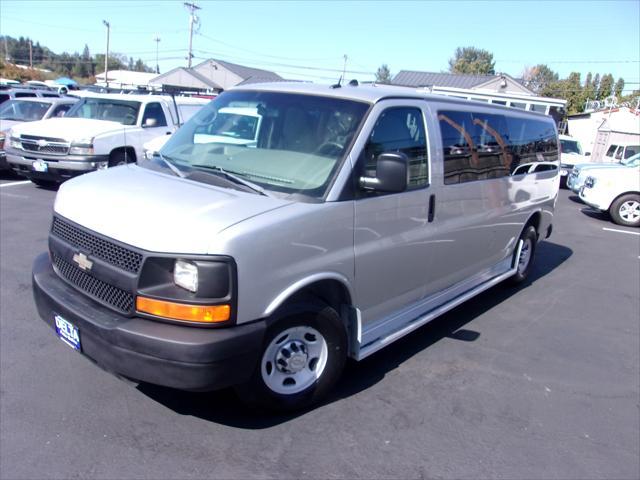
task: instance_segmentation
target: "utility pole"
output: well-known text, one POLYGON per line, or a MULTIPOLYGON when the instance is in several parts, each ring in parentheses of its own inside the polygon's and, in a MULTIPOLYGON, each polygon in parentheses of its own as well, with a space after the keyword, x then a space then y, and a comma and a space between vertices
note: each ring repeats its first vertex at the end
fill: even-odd
POLYGON ((193 29, 194 23, 198 22, 194 11, 202 9, 194 3, 185 2, 184 5, 190 11, 189 32, 189 41, 188 58, 187 56, 188 64, 188 68, 191 68, 192 64, 192 56, 193 58, 192 49, 192 45, 193 29))
POLYGON ((158 74, 160 73, 159 69, 158 52, 159 47, 159 43, 161 40, 161 38, 157 35, 156 35, 153 40, 156 42, 156 73, 158 74))
POLYGON ((10 58, 8 50, 7 36, 5 34, 4 39, 5 55, 5 59, 8 64, 10 60, 10 58))
POLYGON ((105 80, 106 88, 110 87, 109 86, 108 79, 108 61, 109 51, 110 29, 110 23, 105 20, 103 20, 103 24, 106 26, 107 30, 107 34, 106 38, 107 40, 106 44, 105 65, 104 71, 105 76, 105 80))
POLYGON ((33 57, 32 44, 32 40, 29 40, 29 61, 30 69, 34 68, 33 67, 33 57))

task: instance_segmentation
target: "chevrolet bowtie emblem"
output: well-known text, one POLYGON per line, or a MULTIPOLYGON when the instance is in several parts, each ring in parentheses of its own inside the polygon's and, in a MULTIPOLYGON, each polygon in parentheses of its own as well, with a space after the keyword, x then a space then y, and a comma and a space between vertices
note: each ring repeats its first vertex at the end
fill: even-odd
POLYGON ((73 261, 76 262, 80 269, 85 270, 83 271, 91 270, 93 263, 94 262, 90 261, 86 255, 82 253, 78 253, 73 255, 73 261))

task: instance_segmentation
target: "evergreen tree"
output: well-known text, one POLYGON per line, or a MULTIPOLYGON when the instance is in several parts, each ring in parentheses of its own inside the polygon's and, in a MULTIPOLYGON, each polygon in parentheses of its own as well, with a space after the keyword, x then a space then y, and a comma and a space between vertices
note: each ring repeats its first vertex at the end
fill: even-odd
POLYGON ((391 73, 387 65, 383 64, 378 68, 376 73, 375 78, 376 83, 385 84, 390 84, 392 79, 391 77, 391 73))

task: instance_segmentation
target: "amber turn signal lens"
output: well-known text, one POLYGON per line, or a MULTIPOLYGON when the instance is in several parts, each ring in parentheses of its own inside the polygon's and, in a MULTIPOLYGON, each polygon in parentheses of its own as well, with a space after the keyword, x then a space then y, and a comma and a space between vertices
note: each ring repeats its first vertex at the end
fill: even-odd
POLYGON ((177 303, 154 299, 138 296, 136 300, 136 310, 140 312, 170 319, 204 323, 217 323, 229 320, 231 312, 230 305, 194 305, 177 303))

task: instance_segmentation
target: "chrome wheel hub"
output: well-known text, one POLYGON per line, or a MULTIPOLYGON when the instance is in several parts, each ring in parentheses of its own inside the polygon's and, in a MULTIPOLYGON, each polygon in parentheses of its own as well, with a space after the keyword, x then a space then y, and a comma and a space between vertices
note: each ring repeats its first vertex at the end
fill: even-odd
POLYGON ((306 365, 308 360, 307 349, 304 343, 298 340, 294 340, 288 342, 280 348, 276 355, 276 368, 285 373, 296 373, 302 370, 306 365))
POLYGON ((525 272, 529 264, 531 256, 532 246, 531 240, 528 237, 524 242, 521 249, 518 264, 518 271, 521 275, 525 272))
POLYGON ((298 326, 284 330, 273 338, 265 350, 260 365, 262 378, 266 386, 275 393, 282 394, 294 394, 305 390, 320 378, 326 366, 328 358, 328 345, 322 334, 312 327, 304 326, 298 326))
POLYGON ((632 223, 638 221, 640 218, 640 202, 633 200, 624 202, 620 207, 619 210, 620 217, 626 221, 632 223))

